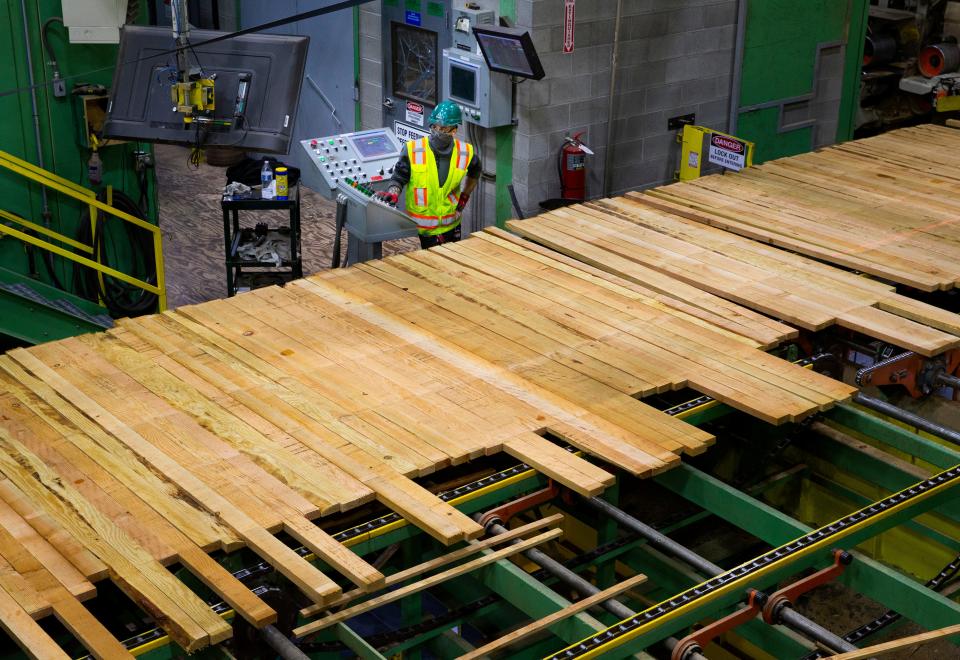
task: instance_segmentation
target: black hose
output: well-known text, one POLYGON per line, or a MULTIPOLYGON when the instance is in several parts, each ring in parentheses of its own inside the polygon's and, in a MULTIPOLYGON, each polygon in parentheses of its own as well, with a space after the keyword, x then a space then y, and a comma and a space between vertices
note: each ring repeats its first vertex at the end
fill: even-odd
POLYGON ((340 203, 338 200, 335 221, 335 231, 331 268, 339 268, 341 263, 341 236, 343 227, 345 222, 347 207, 346 202, 340 203))
POLYGON ((518 201, 513 184, 506 186, 511 199, 512 204, 517 215, 517 219, 525 219, 524 215, 518 201))
MULTIPOLYGON (((96 270, 77 267, 75 280, 80 294, 94 301, 102 299, 113 317, 129 317, 142 315, 156 310, 158 300, 155 294, 105 275, 101 278, 96 270)), ((128 223, 123 223, 133 264, 130 273, 135 277, 154 285, 157 280, 152 237, 143 230, 128 223)), ((81 215, 76 240, 92 245, 94 249, 94 258, 103 265, 116 268, 109 260, 106 249, 107 243, 105 224, 109 219, 102 213, 98 214, 95 228, 91 228, 89 211, 85 210, 81 215)), ((135 217, 147 220, 136 201, 120 191, 113 191, 113 207, 135 217)), ((99 193, 98 200, 105 201, 105 193, 99 193)))
POLYGON ((42 46, 48 57, 52 68, 56 72, 58 72, 58 61, 47 37, 48 29, 53 22, 58 22, 63 26, 63 19, 58 16, 51 16, 42 25, 40 33, 42 46))

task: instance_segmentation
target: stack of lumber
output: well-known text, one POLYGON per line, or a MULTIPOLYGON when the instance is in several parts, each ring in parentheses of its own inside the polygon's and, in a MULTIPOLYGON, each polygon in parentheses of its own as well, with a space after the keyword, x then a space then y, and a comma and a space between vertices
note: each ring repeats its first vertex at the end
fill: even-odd
POLYGON ((953 289, 960 277, 960 130, 925 124, 839 145, 821 151, 772 161, 732 176, 709 176, 695 181, 671 185, 647 193, 661 205, 688 218, 831 263, 925 291, 953 289))
POLYGON ((689 385, 772 423, 799 419, 851 396, 851 388, 773 357, 760 350, 793 335, 786 326, 680 282, 640 286, 501 233, 492 231, 454 246, 397 257, 151 317, 122 321, 116 329, 0 355, 0 621, 13 638, 39 658, 63 657, 34 619, 54 612, 92 653, 115 658, 123 648, 78 602, 95 594, 95 581, 108 577, 188 651, 229 637, 231 628, 164 566, 180 562, 256 627, 268 625, 277 615, 207 554, 247 546, 282 573, 321 609, 343 597, 342 584, 349 580, 364 594, 384 586, 384 576, 312 522, 375 499, 446 544, 476 538, 482 527, 411 479, 484 455, 505 451, 586 497, 598 494, 615 481, 612 474, 542 437, 549 433, 602 461, 645 477, 709 446, 713 436, 641 403, 635 396, 689 385), (272 535, 283 530, 332 567, 323 573, 272 535))
MULTIPOLYGON (((647 195, 628 193, 626 197, 596 201, 562 209, 528 220, 510 222, 509 227, 521 235, 570 256, 644 286, 666 287, 672 278, 807 330, 818 331, 835 324, 931 357, 960 345, 960 316, 897 294, 891 286, 697 222, 679 206, 647 195)), ((737 177, 712 177, 721 182, 737 177)))

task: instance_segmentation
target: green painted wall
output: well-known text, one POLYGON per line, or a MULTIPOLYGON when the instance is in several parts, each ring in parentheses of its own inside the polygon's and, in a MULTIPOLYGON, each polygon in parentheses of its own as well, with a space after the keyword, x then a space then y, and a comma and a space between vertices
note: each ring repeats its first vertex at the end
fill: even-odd
MULTIPOLYGON (((818 44, 839 41, 846 43, 843 91, 836 141, 850 140, 859 89, 859 71, 865 31, 868 0, 751 0, 748 6, 739 107, 753 106, 811 93, 814 85, 815 66, 818 44)), ((809 151, 813 148, 811 127, 778 133, 779 109, 774 107, 739 113, 737 134, 757 143, 757 162, 809 151)))
MULTIPOLYGON (((78 99, 68 93, 76 82, 110 85, 117 54, 117 45, 70 45, 63 24, 55 23, 48 29, 49 42, 59 63, 61 75, 65 77, 78 76, 67 80, 68 96, 55 98, 48 83, 36 88, 44 166, 63 177, 89 187, 85 170, 91 152, 81 144, 82 134, 78 99)), ((16 88, 26 88, 29 84, 20 1, 10 0, 0 5, 0 94, 16 88)), ((29 90, 0 96, 0 149, 36 164, 37 156, 29 90)), ((150 145, 129 143, 105 146, 101 151, 104 172, 103 185, 110 184, 136 200, 139 196, 139 188, 133 166, 133 152, 139 149, 150 151, 150 145)), ((5 170, 0 170, 0 207, 42 224, 42 203, 39 187, 5 170)), ((52 81, 52 71, 42 47, 40 33, 43 22, 61 12, 61 0, 26 0, 26 9, 35 81, 39 83, 52 81)), ((61 200, 57 193, 49 195, 51 228, 70 236, 76 232, 80 209, 72 200, 61 200)), ((0 266, 24 274, 29 270, 26 250, 23 244, 13 239, 3 237, 0 241, 0 266)), ((157 212, 153 170, 148 175, 148 217, 156 223, 157 212)), ((70 267, 57 257, 55 268, 63 282, 69 283, 72 278, 70 267)), ((46 283, 51 281, 38 259, 37 263, 38 279, 46 283)), ((142 19, 146 19, 146 3, 142 3, 142 19)))

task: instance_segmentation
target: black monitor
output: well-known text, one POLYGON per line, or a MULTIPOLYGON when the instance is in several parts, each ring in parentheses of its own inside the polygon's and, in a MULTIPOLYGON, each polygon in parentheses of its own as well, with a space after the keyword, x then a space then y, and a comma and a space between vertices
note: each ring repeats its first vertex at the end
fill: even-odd
POLYGON ((309 41, 308 37, 256 33, 230 38, 207 45, 201 43, 226 33, 191 29, 191 42, 201 44, 188 50, 188 61, 191 66, 199 65, 205 78, 215 74, 213 122, 202 124, 185 124, 183 115, 174 110, 170 91, 177 74, 175 43, 169 28, 128 25, 122 28, 118 61, 113 80, 104 129, 105 137, 112 138, 193 145, 199 140, 205 146, 233 146, 260 152, 287 153, 294 128, 309 41))
POLYGON ((450 77, 449 86, 449 95, 450 99, 473 106, 478 105, 478 96, 477 89, 478 75, 477 66, 451 59, 447 73, 450 77))
POLYGON ((519 77, 540 80, 545 74, 530 35, 528 31, 512 28, 489 26, 474 26, 473 31, 489 70, 519 77))

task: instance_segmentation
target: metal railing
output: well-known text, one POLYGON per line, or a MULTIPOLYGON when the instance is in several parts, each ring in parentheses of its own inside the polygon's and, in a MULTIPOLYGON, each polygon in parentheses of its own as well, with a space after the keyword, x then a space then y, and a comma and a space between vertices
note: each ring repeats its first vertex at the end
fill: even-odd
MULTIPOLYGON (((96 260, 95 248, 23 218, 13 213, 0 209, 0 219, 17 224, 32 232, 59 242, 76 250, 91 256, 84 256, 31 234, 0 222, 0 235, 7 235, 96 271, 99 277, 108 276, 156 295, 158 299, 158 312, 167 308, 162 252, 161 231, 159 227, 115 208, 110 204, 112 191, 109 187, 107 203, 99 200, 93 191, 0 150, 0 167, 17 174, 78 201, 89 208, 91 226, 95 228, 100 211, 152 234, 156 279, 155 285, 119 271, 96 260)), ((95 236, 96 232, 92 231, 90 236, 95 236)))

